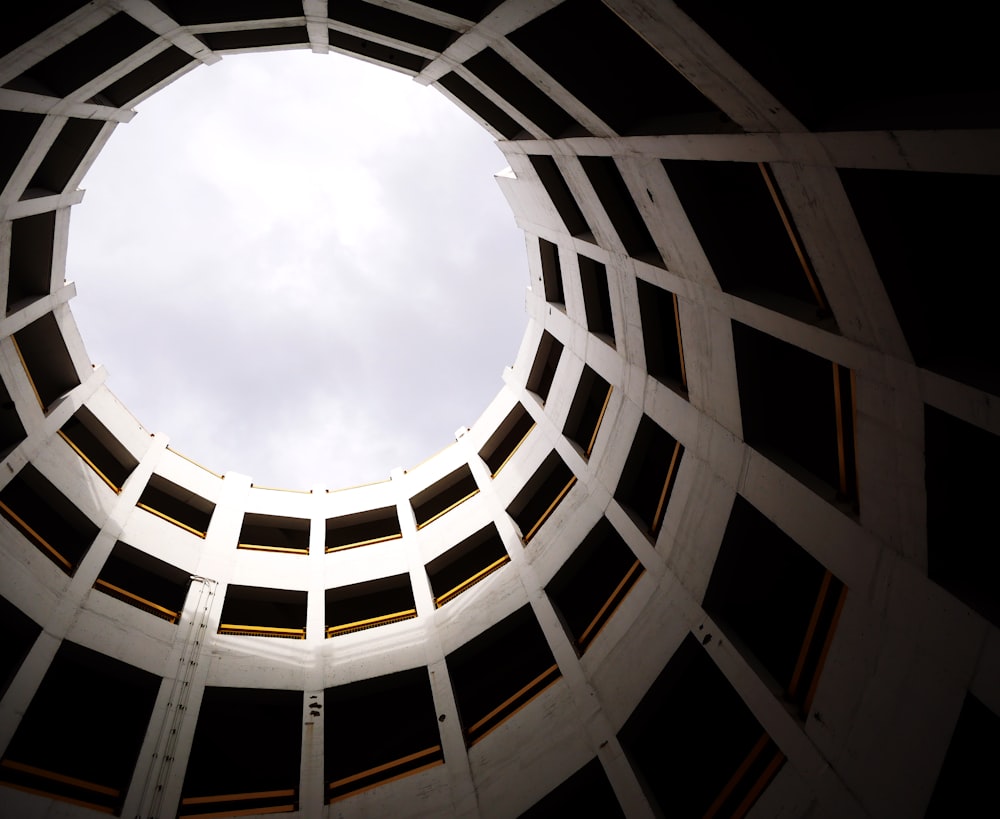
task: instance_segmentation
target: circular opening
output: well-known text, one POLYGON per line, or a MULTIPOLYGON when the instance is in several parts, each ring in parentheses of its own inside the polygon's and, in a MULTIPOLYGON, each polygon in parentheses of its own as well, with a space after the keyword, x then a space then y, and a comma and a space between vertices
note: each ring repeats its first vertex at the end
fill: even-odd
POLYGON ((411 466, 449 443, 458 428, 472 424, 499 390, 503 368, 512 364, 524 326, 525 244, 493 175, 507 164, 489 134, 443 96, 397 73, 345 57, 289 51, 226 57, 219 65, 198 68, 139 105, 135 120, 118 128, 84 179, 86 196, 73 212, 68 268, 79 289, 72 308, 93 361, 108 367, 110 388, 149 430, 169 434, 172 447, 217 471, 236 470, 264 485, 330 488, 385 478, 395 466, 411 466))

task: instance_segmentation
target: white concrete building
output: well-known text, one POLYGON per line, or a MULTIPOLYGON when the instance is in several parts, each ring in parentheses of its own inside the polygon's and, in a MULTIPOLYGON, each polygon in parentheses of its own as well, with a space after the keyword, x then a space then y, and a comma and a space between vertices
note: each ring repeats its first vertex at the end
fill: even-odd
POLYGON ((952 3, 925 14, 847 2, 808 15, 719 0, 423 0, 62 0, 8 5, 0 32, 0 583, 0 816, 16 817, 296 815, 345 816, 911 817, 992 815, 1000 736, 1000 553, 992 508, 1000 486, 1000 375, 996 334, 1000 79, 990 30, 952 3), (240 474, 213 474, 148 433, 106 387, 74 325, 65 258, 69 219, 85 169, 139 100, 222 53, 279 48, 349 53, 435 85, 497 137, 511 167, 498 178, 527 240, 529 328, 502 390, 471 429, 424 464, 374 485, 318 493, 262 489, 240 474))

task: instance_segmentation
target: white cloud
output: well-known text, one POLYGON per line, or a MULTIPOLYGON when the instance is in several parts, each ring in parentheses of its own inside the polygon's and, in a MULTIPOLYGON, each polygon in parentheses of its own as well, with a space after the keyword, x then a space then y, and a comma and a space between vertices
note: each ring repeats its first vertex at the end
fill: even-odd
POLYGON ((257 483, 293 487, 344 485, 386 477, 391 467, 412 465, 448 443, 456 427, 472 423, 501 386, 501 369, 512 362, 526 321, 522 305, 527 279, 524 242, 491 175, 506 163, 488 135, 442 96, 401 75, 344 57, 297 51, 227 57, 216 66, 198 68, 142 104, 132 123, 119 127, 84 181, 87 197, 73 211, 68 270, 80 293, 72 306, 92 359, 109 367, 109 386, 147 427, 170 434, 174 447, 216 470, 249 473, 257 483))

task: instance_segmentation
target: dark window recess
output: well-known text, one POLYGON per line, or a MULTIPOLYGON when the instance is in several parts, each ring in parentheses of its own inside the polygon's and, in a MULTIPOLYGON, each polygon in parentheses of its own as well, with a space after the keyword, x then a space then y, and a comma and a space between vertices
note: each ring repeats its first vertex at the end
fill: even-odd
POLYGON ((994 263, 996 248, 991 239, 1000 218, 1000 177, 902 171, 841 169, 840 176, 915 361, 920 366, 1000 395, 1000 347, 992 330, 995 320, 993 307, 1000 299, 1000 278, 986 273, 994 263))
POLYGON ((437 607, 441 607, 509 562, 509 556, 494 524, 490 524, 454 546, 426 565, 426 570, 437 607))
POLYGON ((368 545, 401 537, 401 530, 396 508, 393 506, 332 518, 326 520, 326 544, 325 549, 327 553, 344 549, 368 545))
POLYGON ((49 2, 27 6, 16 15, 5 21, 4 26, 0 31, 0 56, 4 55, 42 33, 47 29, 78 9, 87 4, 88 0, 49 0, 49 2))
POLYGON ((659 532, 667 510, 683 454, 683 446, 645 414, 641 420, 616 489, 614 497, 635 520, 649 537, 655 540, 659 532))
POLYGON ((436 82, 472 111, 506 139, 514 139, 527 134, 519 123, 505 111, 457 74, 450 72, 436 82))
POLYGON ((60 646, 0 763, 0 781, 12 786, 107 813, 119 814, 131 779, 161 681, 160 677, 65 640, 60 646), (72 702, 84 707, 59 707, 72 702))
POLYGON ((137 68, 105 88, 100 94, 116 107, 124 107, 130 102, 174 73, 194 61, 190 54, 175 46, 170 46, 137 68))
POLYGON ((612 11, 597 0, 570 0, 550 10, 508 35, 509 39, 571 93, 621 135, 715 132, 739 130, 722 112, 612 11), (616 66, 614 71, 606 70, 609 65, 616 66))
POLYGON ((347 586, 327 589, 325 595, 326 637, 328 638, 403 621, 417 616, 412 588, 408 573, 347 586))
POLYGON ((199 36, 212 51, 220 51, 253 48, 260 48, 309 43, 308 33, 305 26, 285 27, 261 29, 250 29, 222 32, 204 33, 199 36))
POLYGON ((175 624, 178 622, 190 582, 190 574, 119 541, 107 559, 94 585, 96 589, 135 607, 175 624))
POLYGON ((33 620, 4 598, 0 596, 0 632, 5 636, 0 645, 0 698, 2 698, 16 675, 23 661, 33 646, 42 629, 33 620))
POLYGON ((0 461, 4 458, 28 436, 18 414, 16 406, 4 382, 0 378, 0 461))
POLYGON ((704 608, 726 632, 731 642, 758 661, 787 700, 797 706, 803 719, 808 715, 847 592, 845 585, 780 529, 741 497, 737 496, 704 599, 704 608))
POLYGON ((217 816, 288 812, 298 809, 303 713, 303 695, 302 691, 229 688, 209 686, 204 691, 184 781, 178 816, 201 815, 217 816))
POLYGON ((414 0, 420 5, 438 10, 474 22, 479 22, 500 4, 503 0, 414 0))
POLYGON ((326 801, 333 802, 388 782, 441 764, 444 760, 438 728, 438 722, 427 669, 421 667, 328 689, 324 693, 325 771, 326 801))
POLYGON ((580 157, 581 164, 616 232, 622 244, 631 257, 665 269, 665 264, 644 220, 613 158, 609 157, 580 157))
POLYGON ((995 505, 1000 493, 1000 474, 996 471, 1000 458, 1000 437, 929 406, 925 406, 925 481, 927 496, 928 576, 996 626, 1000 627, 1000 598, 997 594, 996 579, 1000 574, 1000 552, 985 534, 995 529, 995 505))
MULTIPOLYGON (((5 149, 0 152, 0 192, 4 189, 24 155, 30 143, 38 129, 44 119, 43 115, 0 110, 0 133, 4 134, 5 149)), ((0 29, 1 32, 7 29, 0 29)))
MULTIPOLYGON (((127 58, 154 40, 158 36, 126 13, 118 13, 78 37, 30 68, 22 77, 43 88, 45 93, 58 97, 64 97, 85 85, 127 58)), ((19 79, 7 85, 17 86, 19 79)))
POLYGON ((565 436, 577 446, 586 459, 590 457, 612 393, 612 387, 592 369, 585 365, 563 431, 565 436))
POLYGON ((519 402, 504 419, 479 452, 480 456, 491 470, 491 474, 494 478, 501 469, 509 460, 527 437, 535 425, 534 419, 519 402))
POLYGON ((59 429, 59 435, 115 492, 119 492, 123 484, 138 464, 138 461, 96 417, 86 407, 82 407, 59 429))
MULTIPOLYGON (((330 46, 368 59, 412 72, 418 73, 429 64, 430 60, 404 51, 380 44, 368 41, 359 37, 331 29, 328 33, 330 46)), ((308 42, 308 36, 301 41, 308 42)), ((301 30, 305 35, 305 29, 301 30)))
POLYGON ((64 125, 30 181, 24 198, 33 196, 62 193, 66 188, 71 178, 77 171, 85 156, 106 124, 99 120, 69 119, 64 125))
POLYGON ((310 523, 308 519, 294 518, 251 513, 245 513, 238 541, 238 547, 244 549, 300 554, 309 554, 309 533, 310 523))
POLYGON ((215 508, 215 504, 158 475, 153 474, 137 502, 137 506, 204 539, 215 508))
POLYGON ((568 816, 598 816, 604 819, 625 819, 625 814, 620 805, 599 759, 595 757, 528 810, 521 814, 519 819, 563 819, 568 816))
POLYGON ((687 384, 679 317, 679 305, 677 295, 636 277, 647 372, 662 383, 687 396, 687 384))
POLYGON ((565 300, 563 280, 558 246, 540 237, 538 242, 542 273, 542 281, 545 301, 565 308, 565 300))
POLYGON ((174 20, 184 26, 278 19, 297 18, 303 17, 303 8, 301 0, 214 0, 210 3, 206 3, 202 0, 153 0, 154 4, 174 20))
POLYGON ((615 336, 607 272, 605 265, 587 257, 578 255, 578 261, 588 330, 615 347, 615 336))
POLYGON ((7 299, 7 315, 30 301, 50 294, 52 285, 52 265, 56 215, 55 210, 11 221, 10 269, 7 299))
POLYGON ((994 127, 1000 124, 1000 100, 997 71, 991 55, 996 43, 988 27, 969 25, 968 12, 951 15, 900 15, 897 4, 884 4, 874 7, 859 0, 842 3, 823 14, 801 21, 784 3, 746 4, 730 0, 682 0, 677 4, 812 130, 927 129, 994 127), (851 60, 843 61, 844 45, 849 44, 851 60), (932 62, 926 59, 932 49, 936 56, 932 62))
POLYGON ((13 336, 18 353, 41 406, 46 413, 63 396, 81 383, 55 317, 52 313, 47 313, 17 332, 13 336))
POLYGON ((589 647, 644 571, 643 566, 608 520, 603 517, 582 541, 545 588, 578 654, 582 655, 589 647))
POLYGON ((306 639, 307 592, 301 591, 245 586, 229 585, 227 589, 221 617, 221 623, 218 630, 220 634, 295 639, 306 639))
POLYGON ((545 330, 540 340, 532 366, 527 378, 526 388, 537 395, 543 403, 547 399, 564 346, 545 330))
POLYGON ((560 107, 556 104, 548 93, 544 92, 491 48, 486 48, 464 63, 465 68, 473 74, 521 112, 525 117, 538 126, 549 136, 553 138, 572 136, 589 136, 588 132, 560 107))
POLYGON ((547 457, 507 508, 508 514, 514 519, 522 534, 523 543, 527 544, 536 534, 562 501, 576 482, 576 477, 558 454, 554 450, 547 457))
POLYGON ((553 204, 569 234, 590 242, 594 242, 593 232, 553 157, 544 155, 530 155, 529 160, 542 185, 553 204))
POLYGON ((454 651, 445 658, 467 746, 474 744, 532 700, 560 677, 561 673, 530 607, 526 605, 454 651))
POLYGON ((688 218, 723 290, 805 320, 827 319, 830 315, 826 299, 797 230, 771 171, 765 163, 665 160, 663 164, 688 218))
POLYGON ((418 529, 430 523, 478 493, 479 489, 468 466, 463 466, 410 499, 418 529))
POLYGON ((450 29, 379 6, 360 0, 338 0, 329 5, 328 12, 329 19, 353 26, 387 37, 436 52, 443 52, 458 35, 450 29))
POLYGON ((744 437, 747 443, 790 470, 820 494, 847 505, 857 514, 857 481, 855 459, 854 413, 854 376, 851 370, 742 324, 733 321, 733 336, 744 437))
POLYGON ((926 813, 925 819, 948 819, 952 817, 982 815, 984 806, 997 802, 993 785, 996 773, 1000 768, 1000 718, 971 693, 967 693, 926 813))
POLYGON ((662 811, 681 816, 743 816, 779 771, 785 758, 726 679, 698 643, 710 641, 718 635, 698 633, 700 640, 688 635, 620 731, 619 740, 645 790, 662 811))
POLYGON ((26 465, 0 492, 0 513, 30 542, 68 574, 72 575, 99 532, 99 528, 39 472, 32 465, 26 465))

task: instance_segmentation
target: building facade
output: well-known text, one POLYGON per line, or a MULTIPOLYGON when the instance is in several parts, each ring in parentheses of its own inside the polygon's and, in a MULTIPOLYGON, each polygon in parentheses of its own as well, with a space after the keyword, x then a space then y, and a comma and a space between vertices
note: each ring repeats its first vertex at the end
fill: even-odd
POLYGON ((803 19, 794 8, 682 0, 254 0, 62 0, 5 11, 0 44, 0 595, 0 816, 15 817, 298 815, 302 816, 606 816, 903 817, 987 814, 1000 743, 1000 605, 992 506, 1000 488, 1000 387, 996 335, 1000 82, 987 27, 952 3, 931 15, 845 3, 803 19), (85 169, 137 103, 183 74, 228 53, 285 48, 343 52, 405 73, 447 95, 495 136, 510 166, 496 177, 527 240, 529 327, 495 401, 445 450, 372 486, 304 492, 263 488, 239 473, 214 474, 149 433, 112 394, 75 328, 65 259, 70 216, 85 169))

